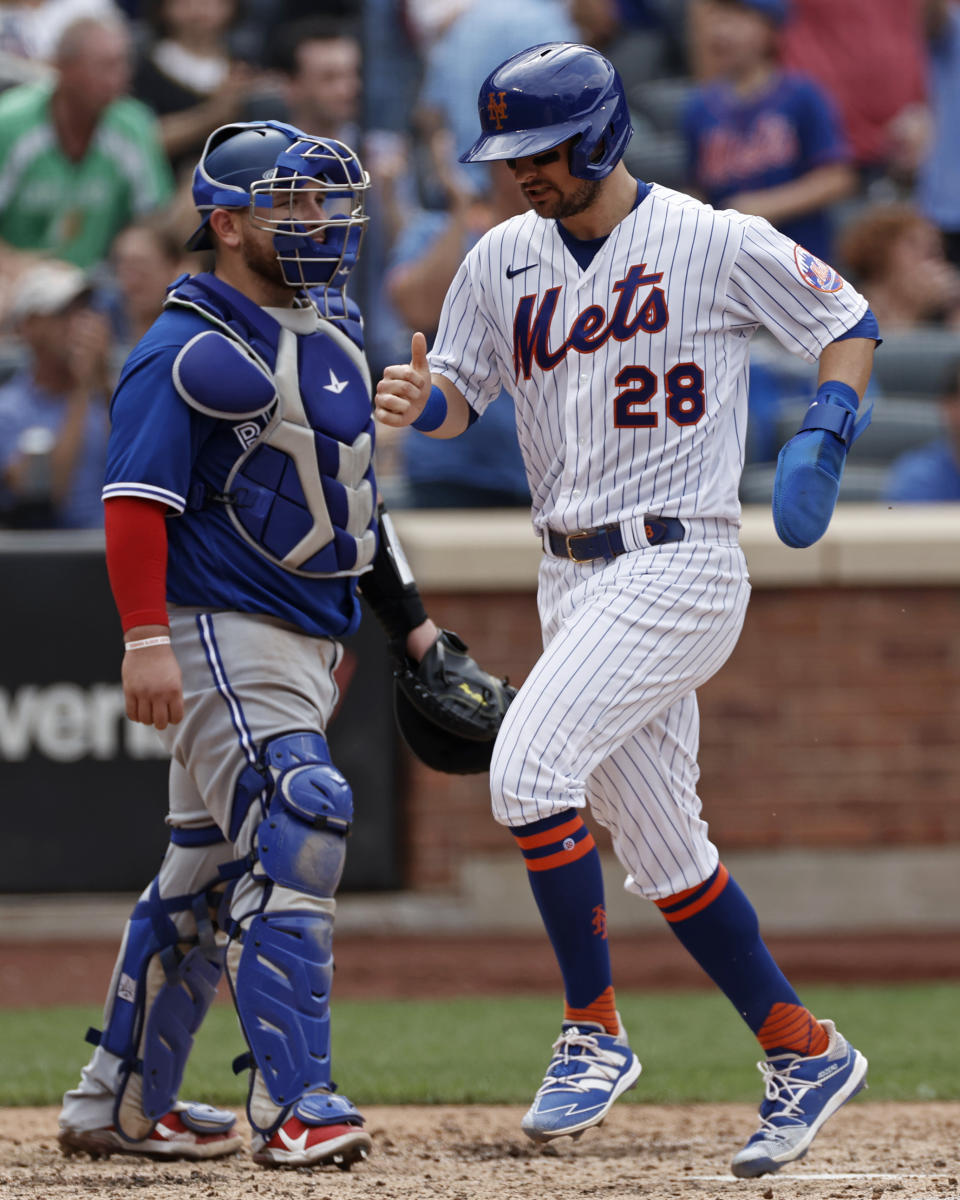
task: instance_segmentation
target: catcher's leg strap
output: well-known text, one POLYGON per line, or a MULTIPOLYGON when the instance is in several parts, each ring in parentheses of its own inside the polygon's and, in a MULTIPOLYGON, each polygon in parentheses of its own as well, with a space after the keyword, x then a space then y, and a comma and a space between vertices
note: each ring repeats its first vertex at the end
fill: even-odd
POLYGON ((248 1111, 254 1130, 272 1133, 291 1106, 309 1092, 330 1087, 329 993, 333 967, 332 953, 333 899, 345 861, 345 838, 353 818, 352 794, 345 778, 331 763, 325 739, 319 733, 295 733, 271 739, 259 755, 269 779, 268 808, 254 836, 255 855, 248 878, 257 883, 258 911, 237 912, 251 894, 249 880, 236 881, 227 962, 236 1005, 250 1053, 238 1060, 237 1069, 254 1065, 248 1111))
POLYGON ((105 1030, 88 1032, 88 1038, 122 1060, 114 1117, 119 1135, 137 1142, 148 1135, 154 1123, 174 1106, 194 1037, 215 995, 223 969, 223 954, 216 944, 206 893, 162 899, 156 879, 132 913, 105 1030), (196 934, 187 940, 170 917, 177 913, 191 913, 196 934))

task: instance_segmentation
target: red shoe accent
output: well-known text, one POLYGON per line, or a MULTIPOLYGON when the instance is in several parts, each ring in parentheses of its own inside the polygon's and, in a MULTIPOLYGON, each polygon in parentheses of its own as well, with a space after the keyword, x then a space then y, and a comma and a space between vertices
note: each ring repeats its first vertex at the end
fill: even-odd
POLYGON ((190 1130, 184 1123, 177 1111, 170 1111, 165 1116, 160 1118, 147 1140, 160 1142, 166 1144, 176 1138, 188 1137, 191 1141, 201 1145, 207 1145, 223 1142, 225 1135, 221 1132, 216 1132, 205 1134, 190 1130))
POLYGON ((95 1158, 107 1158, 114 1154, 137 1155, 141 1157, 164 1161, 179 1159, 198 1160, 216 1158, 232 1154, 240 1149, 243 1139, 235 1128, 208 1133, 199 1133, 188 1128, 176 1110, 172 1110, 158 1120, 150 1134, 140 1141, 131 1142, 121 1137, 113 1125, 93 1130, 61 1129, 57 1139, 64 1154, 86 1153, 95 1158))
POLYGON ((366 1158, 372 1146, 372 1140, 359 1125, 341 1124, 318 1126, 308 1125, 292 1114, 261 1147, 253 1149, 253 1161, 261 1165, 281 1166, 324 1165, 330 1163, 347 1170, 353 1163, 366 1158))

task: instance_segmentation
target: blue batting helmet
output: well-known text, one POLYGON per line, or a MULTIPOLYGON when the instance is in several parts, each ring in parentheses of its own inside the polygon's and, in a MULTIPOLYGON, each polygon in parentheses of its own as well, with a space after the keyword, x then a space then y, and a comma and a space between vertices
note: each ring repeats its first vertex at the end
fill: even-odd
MULTIPOLYGON (((194 173, 193 199, 204 219, 187 244, 189 249, 211 248, 208 220, 214 208, 249 208, 253 225, 271 232, 285 282, 291 286, 342 291, 359 252, 367 217, 364 213, 364 195, 370 180, 352 149, 337 140, 311 136, 293 126, 279 121, 236 123, 218 128, 210 137, 194 173), (306 193, 314 193, 319 206, 306 216, 300 202, 306 193)), ((344 306, 334 304, 329 315, 339 311, 344 306)))
POLYGON ((621 158, 633 131, 622 81, 612 64, 593 47, 569 43, 545 43, 519 52, 497 67, 484 81, 477 101, 482 133, 472 147, 459 157, 461 162, 513 159, 539 154, 573 137, 569 168, 574 177, 596 181, 609 175, 621 158))

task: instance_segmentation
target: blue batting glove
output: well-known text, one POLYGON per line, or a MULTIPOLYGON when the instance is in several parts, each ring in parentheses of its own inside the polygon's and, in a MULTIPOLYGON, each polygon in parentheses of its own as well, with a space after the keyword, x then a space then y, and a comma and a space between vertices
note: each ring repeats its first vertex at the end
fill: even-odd
POLYGON ((838 498, 840 482, 849 446, 869 421, 869 415, 858 425, 856 416, 859 399, 855 390, 847 384, 831 381, 821 385, 801 424, 800 431, 783 446, 778 457, 772 498, 773 518, 778 537, 788 546, 796 548, 808 547, 821 538, 828 528, 838 498))

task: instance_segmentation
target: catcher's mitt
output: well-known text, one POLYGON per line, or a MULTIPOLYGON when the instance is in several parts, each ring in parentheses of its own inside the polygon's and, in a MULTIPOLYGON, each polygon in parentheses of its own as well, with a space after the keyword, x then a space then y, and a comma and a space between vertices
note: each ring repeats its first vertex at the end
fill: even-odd
POLYGON ((443 630, 418 665, 399 653, 394 678, 394 708, 399 729, 411 750, 428 766, 447 773, 480 773, 489 768, 493 745, 506 711, 516 692, 505 679, 499 680, 482 669, 467 653, 467 647, 455 633, 443 630))

